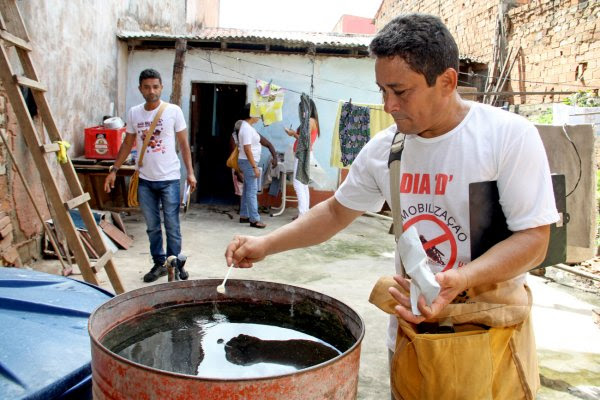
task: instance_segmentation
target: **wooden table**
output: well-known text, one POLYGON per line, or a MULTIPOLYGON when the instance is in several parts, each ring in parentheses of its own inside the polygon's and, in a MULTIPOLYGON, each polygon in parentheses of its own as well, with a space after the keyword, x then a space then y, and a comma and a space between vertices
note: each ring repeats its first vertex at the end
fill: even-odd
POLYGON ((129 177, 135 172, 135 166, 124 165, 119 168, 115 182, 115 186, 109 194, 104 191, 104 181, 109 172, 109 168, 113 161, 111 160, 93 160, 82 158, 74 158, 72 161, 84 190, 90 193, 90 205, 93 209, 119 211, 132 209, 128 203, 128 185, 129 177))

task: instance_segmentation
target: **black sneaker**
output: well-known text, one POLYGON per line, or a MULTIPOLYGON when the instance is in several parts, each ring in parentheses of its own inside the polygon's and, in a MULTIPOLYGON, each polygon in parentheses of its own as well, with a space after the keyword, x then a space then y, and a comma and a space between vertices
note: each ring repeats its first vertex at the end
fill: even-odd
POLYGON ((145 274, 143 278, 144 282, 152 282, 156 280, 160 277, 167 275, 167 267, 163 264, 155 264, 150 271, 146 274, 145 274))

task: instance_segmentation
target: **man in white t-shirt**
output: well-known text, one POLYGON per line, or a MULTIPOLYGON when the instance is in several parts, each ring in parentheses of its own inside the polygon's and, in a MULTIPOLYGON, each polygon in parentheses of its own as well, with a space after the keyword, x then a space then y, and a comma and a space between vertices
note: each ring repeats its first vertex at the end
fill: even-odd
MULTIPOLYGON (((193 170, 186 123, 179 105, 168 104, 159 119, 145 150, 142 167, 138 166, 139 170, 138 199, 140 207, 146 221, 153 265, 148 273, 143 278, 145 282, 151 282, 167 274, 166 259, 170 256, 177 256, 179 278, 184 280, 188 278, 188 274, 183 267, 184 257, 180 257, 182 242, 179 217, 180 197, 180 163, 176 150, 176 141, 178 142, 187 173, 187 181, 191 192, 195 190, 196 180, 193 170), (160 211, 162 205, 167 245, 165 253, 163 242, 160 211)), ((105 181, 105 191, 109 192, 114 186, 117 171, 126 159, 135 143, 138 151, 141 149, 148 130, 162 103, 160 99, 163 87, 161 76, 156 70, 146 69, 139 75, 139 89, 146 102, 131 108, 128 113, 126 136, 115 161, 105 181)))
MULTIPOLYGON (((406 135, 401 161, 399 189, 403 228, 415 227, 440 287, 440 293, 429 306, 421 296, 417 305, 421 315, 413 315, 409 297, 393 287, 389 291, 398 304, 395 308, 397 317, 414 324, 434 319, 452 302, 465 302, 468 291, 510 282, 527 299, 522 275, 543 261, 549 240, 550 224, 558 220, 546 154, 536 128, 524 118, 490 106, 462 100, 457 92, 459 59, 457 45, 444 24, 435 16, 412 14, 395 18, 379 32, 370 45, 371 54, 375 57, 376 82, 382 92, 385 110, 393 116, 395 125, 375 136, 362 150, 353 164, 347 178, 334 196, 311 209, 304 217, 262 237, 236 236, 228 246, 225 256, 228 265, 247 267, 273 253, 318 244, 328 239, 366 211, 379 211, 385 201, 392 205, 388 162, 392 141, 397 131, 406 135), (496 180, 503 211, 512 234, 476 259, 471 259, 469 212, 469 183, 496 180)), ((405 291, 410 292, 409 281, 399 275, 394 278, 405 291)), ((388 346, 393 352, 396 329, 391 325, 388 346)), ((535 361, 535 347, 529 352, 535 361)))

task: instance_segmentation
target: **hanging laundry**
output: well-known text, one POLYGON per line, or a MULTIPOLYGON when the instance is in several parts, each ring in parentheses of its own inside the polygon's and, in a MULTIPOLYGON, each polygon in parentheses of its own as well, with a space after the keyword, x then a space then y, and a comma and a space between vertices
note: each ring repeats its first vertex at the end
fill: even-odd
POLYGON ((300 126, 298 131, 299 135, 295 152, 295 156, 298 160, 298 165, 296 171, 296 179, 305 185, 309 184, 310 176, 310 121, 311 109, 310 98, 304 93, 302 93, 299 105, 299 114, 300 126))
POLYGON ((262 118, 264 126, 267 126, 275 122, 283 120, 282 111, 284 100, 284 89, 271 83, 260 80, 256 80, 256 85, 251 102, 250 116, 262 118))
POLYGON ((362 148, 368 141, 370 137, 370 113, 368 107, 358 106, 348 102, 343 104, 340 117, 339 128, 339 132, 341 156, 341 161, 343 166, 350 166, 362 148))
MULTIPOLYGON (((394 121, 390 114, 385 112, 383 104, 370 104, 362 103, 360 104, 352 103, 359 106, 368 107, 370 112, 370 120, 369 129, 371 138, 384 130, 394 123, 394 121)), ((336 168, 349 168, 349 166, 344 166, 341 161, 340 127, 341 112, 345 101, 339 101, 335 122, 333 128, 332 141, 330 157, 330 166, 336 168)))

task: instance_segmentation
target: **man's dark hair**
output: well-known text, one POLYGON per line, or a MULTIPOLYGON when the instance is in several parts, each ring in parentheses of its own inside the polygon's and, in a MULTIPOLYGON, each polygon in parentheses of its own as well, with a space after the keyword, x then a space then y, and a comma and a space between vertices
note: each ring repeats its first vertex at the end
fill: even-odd
POLYGON ((162 85, 162 80, 161 76, 159 72, 153 69, 145 69, 140 73, 139 78, 139 85, 141 86, 143 80, 148 79, 159 79, 159 81, 162 85))
POLYGON ((399 56, 406 62, 413 71, 424 75, 428 86, 433 86, 438 76, 442 74, 447 68, 454 68, 458 73, 459 61, 459 54, 457 44, 449 31, 439 18, 425 14, 413 13, 399 16, 388 23, 376 36, 372 41, 369 47, 371 55, 377 57, 390 57, 399 56))

